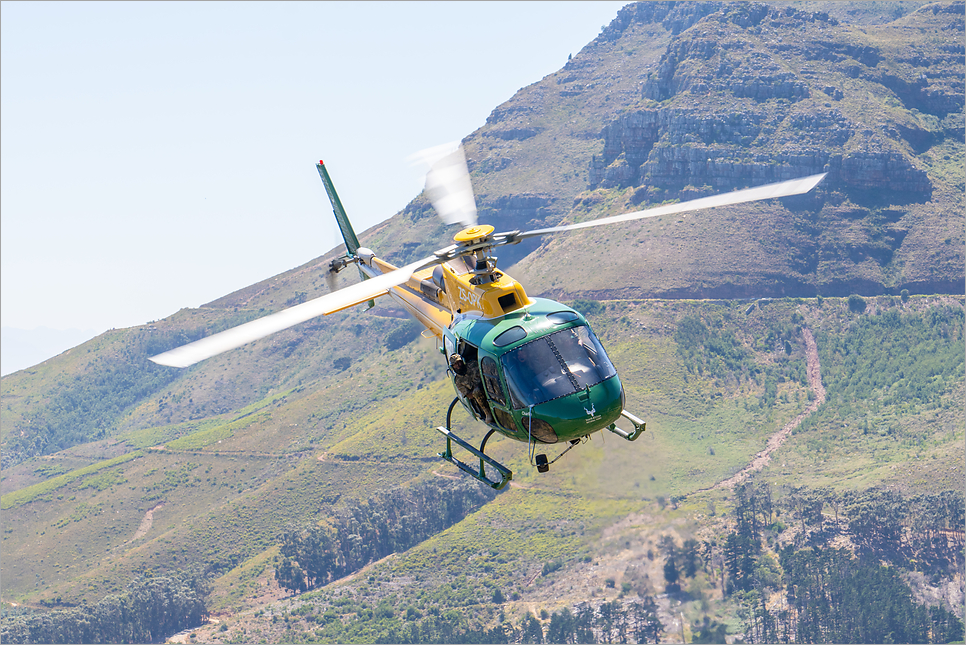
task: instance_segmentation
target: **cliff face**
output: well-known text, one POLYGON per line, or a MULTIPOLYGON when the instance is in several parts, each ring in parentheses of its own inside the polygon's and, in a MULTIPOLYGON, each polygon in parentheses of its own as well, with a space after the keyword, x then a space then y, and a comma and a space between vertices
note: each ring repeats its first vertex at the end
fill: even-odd
POLYGON ((604 150, 590 162, 590 184, 594 187, 655 186, 674 193, 689 185, 729 189, 825 171, 830 173, 826 186, 833 189, 886 191, 894 200, 924 202, 931 197, 932 182, 915 157, 948 138, 963 142, 963 4, 932 5, 898 22, 861 32, 821 13, 807 13, 755 4, 722 7, 673 40, 642 86, 643 105, 621 114, 603 128, 604 150))
POLYGON ((683 5, 634 5, 626 8, 589 50, 627 51, 635 40, 635 20, 659 22, 668 30, 667 44, 657 61, 639 69, 638 101, 613 111, 599 132, 600 144, 587 163, 588 194, 576 197, 577 210, 595 217, 619 209, 634 210, 669 199, 685 199, 827 171, 828 177, 810 198, 772 205, 762 221, 757 207, 697 216, 698 235, 674 227, 625 247, 606 234, 597 241, 609 247, 606 254, 580 250, 597 239, 554 241, 555 251, 579 263, 597 263, 601 268, 571 288, 532 257, 521 263, 525 271, 534 268, 535 286, 559 297, 740 297, 860 293, 963 292, 963 279, 964 3, 930 4, 896 20, 860 27, 821 13, 751 3, 683 5), (712 222, 723 217, 733 218, 735 223, 712 222))
POLYGON ((603 154, 592 159, 589 170, 591 186, 607 188, 635 186, 660 187, 660 193, 680 193, 685 186, 706 186, 717 190, 744 187, 829 171, 828 185, 839 189, 886 190, 902 200, 929 201, 933 183, 896 142, 850 119, 840 109, 828 108, 809 113, 795 112, 787 105, 761 106, 751 103, 726 114, 686 108, 643 108, 626 113, 604 128, 602 133, 605 141, 603 154), (779 129, 787 135, 778 148, 754 143, 774 134, 779 129))
MULTIPOLYGON (((591 248, 596 236, 583 233, 566 240, 536 240, 500 250, 501 267, 511 266, 534 295, 604 297, 608 294, 680 297, 835 294, 963 291, 964 97, 963 2, 911 7, 909 3, 885 16, 871 5, 809 4, 835 14, 798 10, 783 4, 642 2, 625 6, 597 38, 553 73, 496 107, 482 127, 463 139, 482 218, 499 230, 541 228, 571 217, 599 217, 671 199, 684 199, 821 172, 830 173, 812 199, 770 205, 759 228, 753 208, 701 215, 696 223, 703 233, 693 239, 686 230, 636 231, 634 242, 615 243, 624 233, 605 234, 607 253, 591 248), (600 264, 592 275, 567 280, 550 248, 558 249, 572 265, 600 264)), ((397 262, 416 259, 450 243, 452 232, 441 226, 421 196, 397 217, 363 236, 367 244, 397 262)))

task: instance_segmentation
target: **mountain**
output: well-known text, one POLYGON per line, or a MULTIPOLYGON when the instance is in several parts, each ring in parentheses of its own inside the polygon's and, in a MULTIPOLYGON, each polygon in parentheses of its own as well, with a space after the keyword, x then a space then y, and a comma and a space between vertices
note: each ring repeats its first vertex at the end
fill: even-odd
MULTIPOLYGON (((502 230, 527 229, 643 207, 654 201, 705 194, 828 169, 829 175, 812 197, 723 209, 712 214, 644 222, 618 229, 608 228, 502 248, 500 261, 536 295, 576 298, 847 296, 851 294, 962 293, 966 289, 963 229, 963 108, 962 3, 930 4, 882 25, 849 26, 825 14, 751 4, 640 3, 626 6, 608 27, 559 71, 524 89, 493 111, 484 126, 464 139, 482 219, 502 230)), ((132 421, 122 421, 135 401, 174 377, 154 366, 128 374, 132 358, 254 317, 327 291, 318 267, 339 253, 337 248, 321 258, 203 306, 133 332, 102 334, 92 347, 113 346, 108 355, 91 353, 107 372, 94 391, 76 392, 84 383, 25 374, 7 382, 12 396, 20 383, 38 383, 46 401, 42 415, 11 402, 4 411, 3 464, 95 437, 107 427, 151 422, 140 410, 132 421), (131 392, 120 405, 100 393, 115 388, 118 380, 131 392), (95 414, 77 404, 89 396, 95 414), (118 344, 137 336, 137 349, 118 344)), ((450 234, 421 195, 398 215, 360 235, 363 243, 396 263, 423 257, 450 243, 450 234)), ((223 412, 255 398, 238 383, 218 386, 220 401, 203 410, 223 412)), ((162 420, 173 422, 201 414, 169 403, 162 420)), ((69 359, 71 373, 90 369, 85 356, 69 359)), ((246 383, 267 390, 263 377, 245 376, 246 383)), ((308 323, 320 331, 339 322, 308 323)))
POLYGON ((80 344, 96 335, 93 330, 60 330, 38 327, 32 330, 4 327, 0 333, 3 339, 2 366, 2 374, 6 375, 34 365, 80 344))
MULTIPOLYGON (((641 3, 625 7, 610 26, 561 70, 524 89, 493 111, 484 126, 464 139, 483 216, 499 229, 528 228, 556 223, 567 217, 595 217, 646 205, 826 171, 830 174, 813 200, 786 201, 786 210, 758 204, 699 218, 668 236, 645 223, 620 233, 601 229, 594 237, 566 236, 545 241, 535 257, 548 251, 603 270, 554 286, 554 276, 530 276, 527 262, 520 267, 534 289, 559 296, 712 297, 794 296, 958 292, 965 290, 963 246, 963 72, 961 4, 930 5, 883 25, 853 26, 823 14, 757 5, 641 3)), ((402 243, 395 260, 422 257, 448 240, 425 202, 417 198, 402 215, 370 233, 373 248, 402 243)), ((534 244, 505 252, 504 267, 533 252, 534 244)))
MULTIPOLYGON (((325 265, 339 250, 207 304, 140 327, 112 330, 50 360, 1 379, 4 641, 25 640, 47 617, 22 612, 24 604, 81 631, 84 603, 110 624, 111 609, 142 601, 145 588, 176 589, 186 575, 210 580, 209 610, 221 620, 198 633, 202 640, 447 641, 554 638, 620 640, 620 628, 653 641, 728 634, 758 641, 841 626, 803 601, 792 612, 784 575, 845 561, 812 561, 806 553, 839 553, 919 621, 894 630, 924 640, 954 639, 962 617, 963 311, 963 3, 764 4, 708 2, 630 4, 561 70, 521 90, 464 140, 482 219, 501 229, 527 229, 828 170, 818 194, 501 248, 500 264, 535 294, 567 300, 586 313, 622 376, 629 410, 648 421, 648 431, 634 444, 596 435, 541 475, 530 467, 523 444, 495 440, 486 450, 513 469, 515 486, 493 497, 434 456, 442 447, 435 431, 453 394, 435 346, 389 301, 311 321, 185 370, 159 367, 146 357, 327 292, 325 265), (322 588, 282 602, 295 571, 307 571, 322 588)), ((402 213, 360 235, 364 244, 395 263, 424 256, 452 240, 420 195, 402 213)), ((478 440, 482 431, 458 413, 455 431, 478 440)))

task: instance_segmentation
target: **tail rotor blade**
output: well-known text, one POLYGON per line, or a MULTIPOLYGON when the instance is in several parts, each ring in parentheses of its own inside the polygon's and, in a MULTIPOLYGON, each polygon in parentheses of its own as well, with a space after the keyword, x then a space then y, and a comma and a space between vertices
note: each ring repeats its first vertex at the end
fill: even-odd
POLYGON ((337 275, 336 271, 330 269, 325 271, 324 275, 326 284, 330 294, 338 290, 337 280, 337 275))

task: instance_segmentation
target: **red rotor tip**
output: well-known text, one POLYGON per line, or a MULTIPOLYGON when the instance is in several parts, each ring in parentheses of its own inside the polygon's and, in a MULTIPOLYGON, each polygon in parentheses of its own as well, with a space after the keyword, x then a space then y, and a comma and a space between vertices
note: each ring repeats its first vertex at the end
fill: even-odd
POLYGON ((319 165, 324 165, 323 161, 321 160, 319 160, 319 165))

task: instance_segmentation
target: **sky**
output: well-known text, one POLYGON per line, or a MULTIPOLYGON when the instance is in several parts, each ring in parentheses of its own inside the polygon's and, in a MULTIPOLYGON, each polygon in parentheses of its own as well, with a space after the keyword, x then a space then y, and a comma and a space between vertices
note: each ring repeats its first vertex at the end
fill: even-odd
POLYGON ((394 215, 421 191, 422 179, 405 159, 423 148, 461 139, 484 124, 490 112, 522 88, 558 70, 613 19, 624 2, 68 2, 5 2, 0 3, 0 306, 3 328, 102 331, 159 320, 185 307, 195 307, 319 257, 341 241, 314 163, 323 159, 358 232, 394 215))

